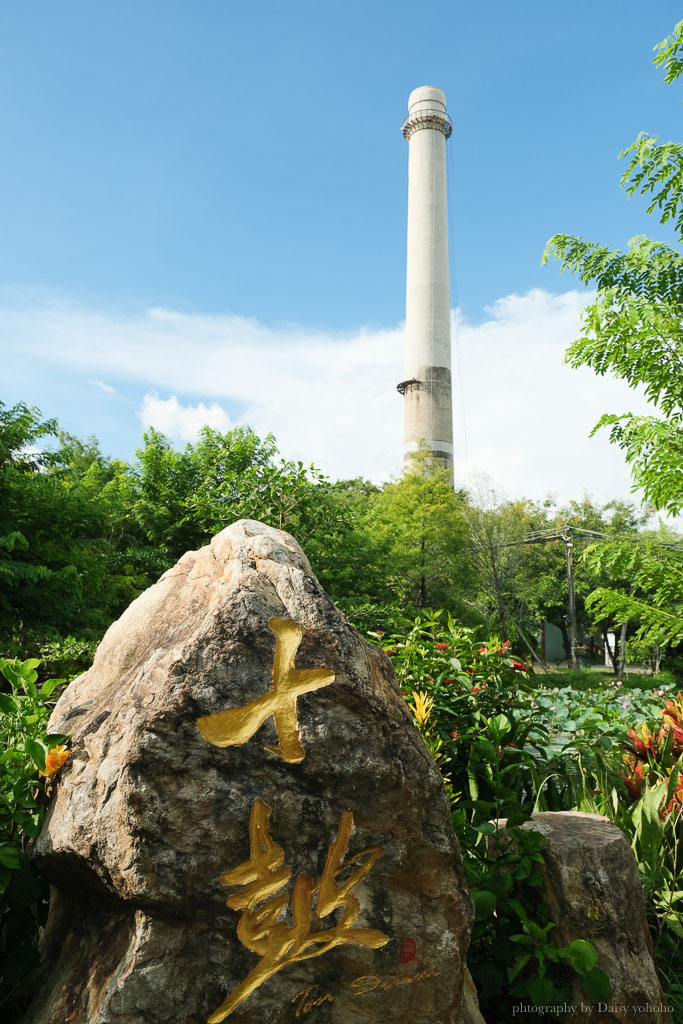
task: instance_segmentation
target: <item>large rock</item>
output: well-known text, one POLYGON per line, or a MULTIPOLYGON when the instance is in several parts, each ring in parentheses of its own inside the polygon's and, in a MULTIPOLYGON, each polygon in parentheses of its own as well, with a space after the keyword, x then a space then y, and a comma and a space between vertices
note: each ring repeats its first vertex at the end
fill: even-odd
POLYGON ((671 1020, 652 957, 652 947, 646 918, 643 894, 635 857, 623 833, 604 816, 575 812, 540 812, 522 827, 541 832, 545 837, 542 897, 549 907, 551 920, 557 923, 551 935, 558 944, 566 946, 576 939, 586 939, 593 943, 598 954, 598 964, 610 978, 611 994, 604 1002, 593 1003, 576 982, 571 1020, 598 1019, 601 1024, 668 1024, 671 1020))
POLYGON ((324 593, 292 537, 251 520, 224 529, 207 548, 188 554, 135 602, 105 636, 92 668, 68 687, 54 713, 49 729, 71 734, 71 757, 59 775, 34 860, 56 889, 45 937, 45 953, 57 960, 30 1013, 30 1024, 199 1024, 206 1019, 265 1024, 306 1019, 324 1024, 395 1022, 457 1024, 472 911, 440 775, 411 721, 387 656, 363 640, 324 593))

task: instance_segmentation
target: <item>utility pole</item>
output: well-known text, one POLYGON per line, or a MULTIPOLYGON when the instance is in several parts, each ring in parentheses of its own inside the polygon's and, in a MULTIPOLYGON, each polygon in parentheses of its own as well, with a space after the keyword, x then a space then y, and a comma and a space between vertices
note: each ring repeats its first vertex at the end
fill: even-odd
POLYGON ((571 539, 571 528, 570 524, 565 524, 561 537, 565 545, 567 568, 569 603, 569 611, 568 620, 570 640, 570 662, 572 670, 579 670, 577 651, 577 626, 572 557, 573 551, 573 543, 571 539))

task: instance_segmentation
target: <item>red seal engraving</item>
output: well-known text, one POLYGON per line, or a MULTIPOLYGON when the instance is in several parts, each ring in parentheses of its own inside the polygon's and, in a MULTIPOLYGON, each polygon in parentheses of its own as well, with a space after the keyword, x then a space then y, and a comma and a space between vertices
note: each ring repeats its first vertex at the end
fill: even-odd
POLYGON ((416 957, 416 945, 415 940, 411 937, 405 938, 400 955, 400 961, 401 965, 406 966, 412 963, 416 957))

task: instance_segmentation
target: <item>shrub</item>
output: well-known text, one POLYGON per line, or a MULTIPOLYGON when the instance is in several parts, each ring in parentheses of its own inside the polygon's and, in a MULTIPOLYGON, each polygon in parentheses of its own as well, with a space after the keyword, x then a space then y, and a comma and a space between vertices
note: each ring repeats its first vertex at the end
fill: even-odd
POLYGON ((19 1024, 39 980, 47 967, 41 963, 38 948, 38 930, 46 919, 48 904, 48 888, 32 871, 27 856, 28 845, 39 832, 44 814, 46 788, 68 756, 63 735, 46 735, 47 722, 55 699, 55 691, 63 680, 50 680, 37 687, 39 660, 0 659, 0 673, 5 684, 0 696, 0 950, 0 1009, 5 1024, 19 1024))
POLYGON ((452 821, 457 833, 476 914, 468 962, 479 991, 482 1010, 489 1024, 511 1020, 513 1002, 540 1007, 562 1003, 569 997, 572 971, 578 973, 587 995, 599 1000, 609 996, 609 984, 591 944, 580 940, 565 949, 554 942, 548 908, 538 899, 544 836, 520 827, 531 815, 554 769, 547 749, 552 733, 525 661, 513 657, 509 644, 492 637, 483 642, 474 630, 463 627, 437 613, 418 618, 406 633, 371 634, 392 659, 403 694, 412 710, 415 722, 442 772, 452 804, 452 821))

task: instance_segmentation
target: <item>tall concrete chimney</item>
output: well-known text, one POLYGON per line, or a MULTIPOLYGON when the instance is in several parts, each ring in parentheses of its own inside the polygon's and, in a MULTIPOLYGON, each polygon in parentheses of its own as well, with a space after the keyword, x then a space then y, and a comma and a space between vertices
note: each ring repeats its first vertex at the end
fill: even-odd
POLYGON ((448 470, 453 478, 453 419, 452 415, 450 305, 446 178, 446 141, 452 133, 452 122, 446 111, 446 100, 442 90, 427 85, 414 90, 409 97, 409 113, 401 129, 409 145, 409 199, 408 204, 405 379, 397 386, 404 399, 404 469, 410 469, 413 455, 424 445, 433 453, 435 465, 448 470))

